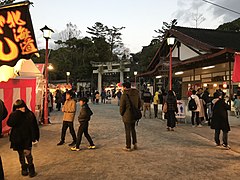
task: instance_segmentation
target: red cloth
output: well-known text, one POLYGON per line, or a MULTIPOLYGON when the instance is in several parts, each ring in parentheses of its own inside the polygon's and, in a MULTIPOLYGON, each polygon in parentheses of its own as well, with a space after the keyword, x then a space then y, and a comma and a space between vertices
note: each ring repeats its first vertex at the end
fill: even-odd
POLYGON ((233 82, 240 82, 240 53, 235 53, 235 59, 233 72, 232 79, 233 82))
MULTIPOLYGON (((36 96, 36 79, 11 79, 7 82, 1 82, 0 85, 0 99, 2 99, 8 111, 8 114, 9 116, 12 111, 12 107, 14 102, 18 99, 23 99, 26 103, 29 109, 35 112, 36 96)), ((11 128, 7 126, 6 122, 8 118, 8 116, 6 119, 2 121, 3 129, 3 134, 8 133, 10 129, 11 128)))

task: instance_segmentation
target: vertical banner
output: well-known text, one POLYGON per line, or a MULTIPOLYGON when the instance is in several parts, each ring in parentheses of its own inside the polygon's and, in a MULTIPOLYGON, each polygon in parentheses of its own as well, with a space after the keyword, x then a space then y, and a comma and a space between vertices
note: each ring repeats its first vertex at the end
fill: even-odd
POLYGON ((233 71, 232 80, 234 82, 240 82, 240 52, 236 52, 238 53, 235 53, 235 58, 233 71))
POLYGON ((30 14, 29 9, 29 1, 26 2, 7 5, 7 6, 0 7, 0 66, 2 65, 15 66, 18 60, 23 59, 30 59, 32 54, 38 52, 33 28, 30 14))

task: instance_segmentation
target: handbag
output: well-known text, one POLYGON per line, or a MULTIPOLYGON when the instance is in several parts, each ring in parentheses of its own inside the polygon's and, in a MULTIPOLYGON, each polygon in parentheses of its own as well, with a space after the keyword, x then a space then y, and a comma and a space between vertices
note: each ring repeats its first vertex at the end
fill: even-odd
POLYGON ((163 110, 161 110, 165 113, 167 113, 168 107, 167 108, 167 103, 165 102, 163 106, 163 110))
POLYGON ((132 116, 135 121, 137 121, 142 118, 142 114, 140 109, 135 107, 130 99, 129 95, 127 93, 126 95, 128 99, 130 104, 130 108, 132 113, 132 116))

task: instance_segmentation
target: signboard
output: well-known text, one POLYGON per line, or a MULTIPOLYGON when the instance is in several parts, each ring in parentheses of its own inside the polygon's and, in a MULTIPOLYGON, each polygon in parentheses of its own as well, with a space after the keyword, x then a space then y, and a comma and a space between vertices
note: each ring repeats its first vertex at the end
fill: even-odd
POLYGON ((16 64, 18 60, 23 59, 30 59, 32 54, 38 52, 33 28, 30 14, 29 9, 29 3, 31 2, 25 1, 27 2, 13 4, 6 6, 0 7, 0 66, 7 65, 12 67, 16 64))
POLYGON ((186 122, 186 107, 185 102, 181 100, 177 100, 178 114, 177 112, 176 118, 179 119, 185 119, 185 124, 186 122))

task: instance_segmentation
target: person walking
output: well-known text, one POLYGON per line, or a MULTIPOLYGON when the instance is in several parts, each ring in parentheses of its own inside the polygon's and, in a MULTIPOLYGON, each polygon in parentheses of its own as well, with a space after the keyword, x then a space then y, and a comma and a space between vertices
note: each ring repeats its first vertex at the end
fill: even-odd
POLYGON ((174 131, 174 129, 176 125, 176 121, 177 121, 175 113, 178 113, 177 101, 176 96, 175 96, 173 91, 171 90, 169 90, 168 93, 166 102, 167 104, 167 130, 169 131, 171 131, 169 130, 174 131))
POLYGON ((199 97, 200 107, 199 115, 200 125, 203 121, 204 123, 205 118, 204 120, 205 116, 205 112, 204 107, 206 104, 206 103, 203 99, 203 93, 204 95, 203 90, 202 88, 199 88, 197 92, 197 96, 199 97))
POLYGON ((230 149, 230 147, 228 144, 228 132, 230 131, 230 127, 228 119, 228 114, 227 110, 230 110, 230 105, 226 104, 224 99, 222 94, 218 92, 215 92, 214 95, 214 100, 212 101, 213 105, 213 112, 211 125, 211 129, 213 129, 215 130, 215 134, 214 138, 215 140, 216 146, 220 146, 221 145, 219 137, 221 130, 223 133, 222 138, 223 142, 222 146, 227 149, 230 149))
POLYGON ((104 103, 105 105, 106 101, 106 97, 107 95, 105 90, 103 88, 103 91, 101 93, 101 103, 103 104, 104 103))
POLYGON ((126 141, 126 147, 122 149, 126 151, 131 151, 131 142, 132 140, 133 148, 133 149, 137 150, 137 137, 135 128, 136 120, 134 120, 131 109, 131 107, 130 100, 134 107, 140 109, 141 107, 141 101, 139 93, 137 89, 133 89, 131 88, 131 84, 130 82, 126 82, 122 84, 124 90, 120 100, 120 114, 122 117, 123 122, 125 127, 126 141))
POLYGON ((62 99, 62 95, 59 89, 56 90, 55 101, 57 110, 60 111, 61 109, 61 105, 63 100, 62 99))
POLYGON ((195 89, 194 91, 193 89, 192 94, 189 99, 190 100, 191 98, 195 101, 197 109, 196 107, 196 110, 192 110, 192 118, 191 116, 192 126, 195 127, 196 127, 195 124, 195 120, 196 122, 197 127, 203 127, 202 126, 200 123, 199 117, 200 107, 201 109, 200 105, 200 101, 198 96, 196 95, 197 91, 195 89))
POLYGON ((239 118, 240 112, 240 96, 237 96, 236 94, 234 101, 235 114, 237 118, 239 118))
POLYGON ((118 106, 120 106, 120 101, 122 94, 121 89, 119 89, 116 95, 118 100, 118 106))
POLYGON ((61 135, 61 139, 59 143, 56 145, 63 145, 65 142, 65 138, 67 129, 69 128, 70 129, 70 133, 72 137, 73 140, 72 143, 69 144, 69 146, 74 146, 76 143, 76 134, 74 128, 74 123, 73 125, 76 109, 76 103, 72 98, 72 93, 73 92, 70 91, 66 92, 66 100, 63 107, 62 108, 62 112, 64 112, 63 118, 63 122, 61 135))
POLYGON ((146 119, 146 111, 149 111, 149 118, 151 118, 151 107, 152 99, 152 95, 149 89, 149 87, 144 93, 143 91, 143 95, 142 95, 144 103, 143 112, 144 110, 144 116, 146 119))
POLYGON ((80 149, 80 145, 82 140, 82 136, 84 132, 84 135, 90 144, 88 148, 90 149, 94 149, 96 148, 91 137, 88 132, 89 122, 93 113, 89 107, 88 104, 88 99, 84 97, 80 99, 80 104, 81 108, 80 113, 78 117, 78 120, 80 124, 78 131, 77 136, 76 146, 71 148, 72 151, 79 151, 80 149))
POLYGON ((153 102, 154 106, 154 112, 155 118, 158 118, 158 111, 159 97, 159 93, 157 90, 155 93, 153 102))
POLYGON ((39 140, 39 129, 36 118, 33 112, 28 109, 24 101, 19 99, 14 103, 13 108, 13 112, 11 113, 7 122, 7 125, 13 129, 11 129, 10 138, 11 146, 9 147, 18 152, 20 164, 21 164, 21 172, 23 176, 27 176, 28 174, 31 178, 32 177, 36 176, 35 167, 33 162, 32 149, 32 144, 36 144, 39 140), (26 162, 27 159, 27 164, 26 162))
POLYGON ((96 103, 97 104, 99 104, 100 97, 100 93, 97 91, 95 95, 96 103))
POLYGON ((5 106, 3 101, 0 99, 0 138, 4 137, 3 136, 2 131, 2 121, 7 117, 8 113, 8 112, 5 106))

